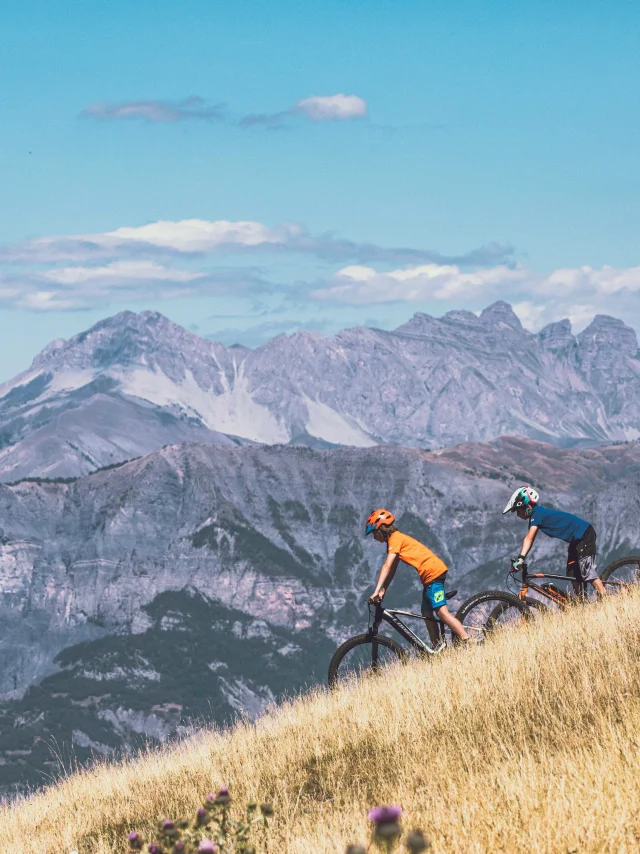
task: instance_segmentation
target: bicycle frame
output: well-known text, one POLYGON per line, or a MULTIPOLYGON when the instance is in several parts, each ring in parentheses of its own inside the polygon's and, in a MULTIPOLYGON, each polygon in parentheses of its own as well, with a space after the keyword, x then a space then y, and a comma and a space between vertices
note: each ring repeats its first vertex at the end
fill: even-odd
POLYGON ((561 606, 566 606, 570 601, 570 595, 565 593, 546 590, 542 586, 531 579, 552 579, 566 581, 570 581, 574 584, 579 584, 581 589, 581 595, 585 595, 587 588, 586 583, 578 580, 573 576, 544 573, 528 573, 526 563, 522 569, 521 587, 517 598, 524 600, 531 589, 561 606))
MULTIPOLYGON (((399 609, 384 609, 380 603, 376 603, 373 624, 369 626, 368 634, 373 640, 377 636, 379 627, 382 622, 386 622, 408 643, 416 650, 432 655, 439 653, 446 645, 444 637, 445 624, 439 620, 399 609), (397 615, 435 622, 439 626, 441 641, 435 648, 427 644, 410 629, 397 615)), ((374 640, 372 652, 374 665, 377 661, 377 645, 374 640)), ((369 610, 371 620, 371 604, 369 610)))

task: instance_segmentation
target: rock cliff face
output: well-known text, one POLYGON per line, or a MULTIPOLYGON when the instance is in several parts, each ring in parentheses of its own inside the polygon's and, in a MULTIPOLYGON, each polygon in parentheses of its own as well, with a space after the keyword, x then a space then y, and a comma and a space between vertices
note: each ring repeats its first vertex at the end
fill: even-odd
MULTIPOLYGON (((281 446, 229 446, 191 443, 168 447, 139 460, 66 483, 0 484, 0 685, 0 784, 37 783, 50 758, 45 745, 54 736, 82 759, 96 752, 133 748, 143 737, 163 738, 211 718, 223 723, 241 710, 253 714, 278 695, 324 679, 329 656, 339 640, 366 624, 365 602, 382 557, 380 545, 362 537, 363 519, 373 506, 390 506, 403 530, 422 539, 451 566, 451 581, 464 595, 489 586, 503 586, 509 556, 516 554, 524 532, 523 522, 500 515, 505 502, 519 481, 533 482, 547 502, 580 512, 596 526, 602 560, 636 549, 640 495, 640 447, 634 443, 573 451, 526 439, 506 437, 487 444, 468 444, 434 452, 394 447, 322 450, 281 446)), ((400 569, 390 594, 390 602, 418 605, 419 589, 413 569, 400 569)), ((563 566, 563 545, 541 537, 535 551, 537 566, 563 566)))
POLYGON ((518 434, 566 446, 640 438, 640 362, 635 332, 618 320, 599 315, 581 335, 573 336, 568 321, 551 324, 536 335, 524 330, 508 304, 497 302, 477 316, 467 311, 452 311, 439 320, 420 313, 393 332, 355 327, 330 338, 307 332, 279 336, 257 350, 225 346, 202 339, 153 312, 120 314, 67 341, 54 341, 35 360, 28 371, 0 387, 0 479, 6 482, 30 476, 71 477, 187 440, 228 446, 251 443, 366 447, 382 443, 434 449, 461 442, 488 440, 500 435, 518 434))

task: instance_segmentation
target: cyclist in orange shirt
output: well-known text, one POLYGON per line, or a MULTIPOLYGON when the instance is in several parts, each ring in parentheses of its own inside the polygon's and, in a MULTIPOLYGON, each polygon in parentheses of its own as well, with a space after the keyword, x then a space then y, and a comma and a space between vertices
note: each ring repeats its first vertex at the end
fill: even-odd
POLYGON ((426 623, 432 643, 435 647, 440 641, 439 626, 434 620, 434 614, 451 629, 452 633, 462 640, 468 640, 468 636, 460 621, 447 609, 444 581, 448 569, 444 562, 420 542, 398 530, 394 525, 395 517, 387 509, 381 508, 371 512, 366 524, 365 535, 372 533, 376 541, 387 543, 387 558, 380 570, 378 579, 374 592, 369 598, 370 602, 382 600, 395 574, 399 560, 413 566, 417 571, 423 586, 422 604, 421 611, 426 623))

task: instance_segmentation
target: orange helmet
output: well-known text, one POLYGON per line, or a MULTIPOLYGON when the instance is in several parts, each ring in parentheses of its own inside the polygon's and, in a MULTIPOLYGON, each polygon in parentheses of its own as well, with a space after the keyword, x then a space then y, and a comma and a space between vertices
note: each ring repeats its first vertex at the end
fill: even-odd
POLYGON ((366 522, 365 535, 367 535, 378 529, 382 525, 392 525, 395 521, 394 515, 389 511, 384 508, 380 508, 371 512, 366 522))

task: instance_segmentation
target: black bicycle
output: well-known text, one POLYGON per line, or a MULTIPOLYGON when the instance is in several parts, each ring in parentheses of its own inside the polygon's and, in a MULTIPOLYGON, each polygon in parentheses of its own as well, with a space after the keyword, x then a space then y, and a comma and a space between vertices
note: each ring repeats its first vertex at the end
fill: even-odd
MULTIPOLYGON (((449 637, 450 631, 441 620, 399 609, 385 609, 380 602, 369 603, 369 623, 367 632, 350 638, 339 646, 332 657, 329 667, 328 680, 330 687, 334 687, 340 682, 370 673, 376 673, 391 663, 406 661, 411 653, 426 658, 440 653, 449 646, 458 643, 457 636, 449 637), (400 616, 436 623, 438 640, 436 644, 426 643, 401 620, 400 616), (379 628, 384 621, 409 645, 409 650, 392 638, 379 634, 379 628)), ((488 634, 505 627, 523 624, 531 616, 527 605, 511 594, 503 591, 489 590, 471 597, 462 604, 456 614, 473 643, 482 643, 488 634)), ((447 600, 453 599, 458 591, 452 590, 446 593, 447 600)))

